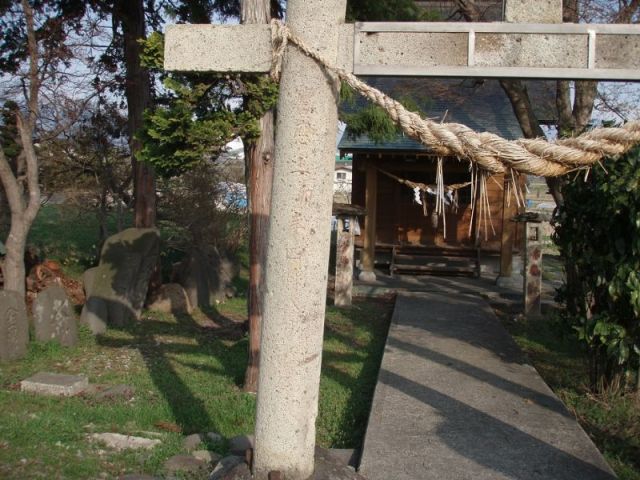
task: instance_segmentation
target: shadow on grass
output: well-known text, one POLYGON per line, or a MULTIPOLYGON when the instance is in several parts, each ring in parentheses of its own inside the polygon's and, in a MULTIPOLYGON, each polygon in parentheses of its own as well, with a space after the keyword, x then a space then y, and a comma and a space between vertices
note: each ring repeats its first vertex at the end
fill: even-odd
POLYGON ((203 400, 195 394, 187 383, 176 369, 176 365, 226 378, 231 383, 239 385, 243 378, 246 359, 246 342, 238 341, 243 335, 239 325, 212 309, 205 318, 208 322, 205 326, 201 325, 193 315, 183 314, 175 315, 175 323, 146 318, 122 327, 110 327, 110 331, 128 333, 132 339, 115 338, 108 335, 97 336, 97 344, 113 348, 131 348, 139 351, 147 368, 151 380, 167 402, 177 425, 186 433, 209 431, 220 431, 220 427, 211 417, 203 400), (194 360, 200 355, 215 358, 222 366, 204 365, 194 360), (193 362, 184 360, 185 356, 194 358, 193 362), (230 346, 225 340, 235 340, 230 346))
MULTIPOLYGON (((380 301, 370 303, 357 302, 351 307, 336 309, 329 308, 324 334, 325 346, 322 365, 323 376, 341 386, 347 393, 347 398, 340 422, 341 437, 331 446, 335 448, 360 448, 363 441, 390 321, 393 303, 380 301), (340 316, 345 318, 340 322, 340 316)), ((330 395, 329 388, 325 388, 324 395, 330 395)))

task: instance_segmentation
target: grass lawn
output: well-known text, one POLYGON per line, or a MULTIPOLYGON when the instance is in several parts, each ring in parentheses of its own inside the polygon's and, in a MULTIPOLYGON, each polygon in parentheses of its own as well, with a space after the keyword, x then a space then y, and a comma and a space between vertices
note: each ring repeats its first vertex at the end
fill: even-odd
MULTIPOLYGON (((88 212, 81 212, 76 208, 57 205, 44 205, 39 212, 29 234, 28 244, 37 247, 42 257, 58 261, 63 267, 66 274, 79 279, 85 270, 97 263, 98 224, 96 216, 88 212)), ((110 217, 109 225, 111 233, 116 233, 115 219, 110 217)))
MULTIPOLYGON (((205 327, 212 320, 220 324, 244 314, 244 299, 235 299, 219 306, 217 312, 197 312, 188 317, 146 313, 142 321, 126 329, 112 330, 97 339, 83 329, 78 347, 65 349, 52 344, 31 343, 28 357, 22 361, 0 365, 0 479, 51 478, 111 478, 125 472, 158 473, 167 457, 181 452, 183 435, 198 432, 217 432, 227 438, 253 432, 255 400, 253 395, 243 393, 240 387, 246 363, 247 339, 225 339, 213 329, 205 327), (17 382, 39 371, 88 374, 91 383, 112 385, 124 383, 135 387, 135 396, 131 399, 97 401, 94 397, 50 398, 20 393, 17 382), (115 432, 145 436, 152 432, 160 436, 163 444, 150 451, 117 453, 87 440, 87 434, 92 432, 115 432)), ((361 444, 391 312, 390 303, 357 303, 352 307, 344 309, 328 308, 326 324, 317 439, 323 447, 355 447, 361 444)), ((226 445, 211 444, 212 449, 224 454, 226 445)))
POLYGON ((631 394, 625 395, 608 394, 594 395, 590 393, 588 387, 589 382, 586 358, 575 337, 552 313, 541 321, 526 321, 514 316, 513 312, 500 308, 496 311, 507 328, 546 382, 576 417, 598 447, 621 480, 640 480, 640 396, 631 394))

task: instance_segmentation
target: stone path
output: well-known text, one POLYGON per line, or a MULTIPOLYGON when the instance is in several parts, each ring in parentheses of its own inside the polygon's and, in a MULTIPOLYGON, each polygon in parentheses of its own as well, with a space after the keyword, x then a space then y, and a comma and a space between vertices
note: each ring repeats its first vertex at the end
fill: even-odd
POLYGON ((364 443, 360 472, 370 480, 486 479, 557 480, 569 479, 584 480, 616 478, 602 456, 585 433, 532 367, 525 363, 521 352, 486 302, 477 296, 430 293, 400 293, 398 297, 373 402, 370 420, 364 443))

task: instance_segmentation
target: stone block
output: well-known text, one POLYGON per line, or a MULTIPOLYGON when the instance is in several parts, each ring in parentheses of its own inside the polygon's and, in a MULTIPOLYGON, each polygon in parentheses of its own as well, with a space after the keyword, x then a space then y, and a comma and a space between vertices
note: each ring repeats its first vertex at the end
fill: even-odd
POLYGON ((28 328, 28 319, 25 305, 23 297, 16 292, 2 290, 0 293, 0 361, 11 361, 21 358, 26 354, 29 337, 28 328))
POLYGON ((42 342, 55 341, 66 347, 76 346, 78 339, 77 324, 76 319, 69 300, 63 288, 58 285, 51 285, 44 290, 38 293, 33 305, 33 315, 35 335, 36 340, 42 342))
POLYGON ((87 377, 80 375, 69 375, 43 372, 39 372, 33 376, 21 382, 21 391, 47 395, 60 396, 72 396, 80 393, 87 389, 89 385, 87 377))

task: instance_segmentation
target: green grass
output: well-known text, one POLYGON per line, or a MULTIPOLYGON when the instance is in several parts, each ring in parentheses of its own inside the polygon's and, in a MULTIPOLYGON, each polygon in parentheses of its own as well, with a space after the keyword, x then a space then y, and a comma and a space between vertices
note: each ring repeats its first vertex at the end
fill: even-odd
MULTIPOLYGON (((86 269, 97 264, 97 246, 99 234, 97 217, 89 212, 81 212, 76 208, 57 205, 44 205, 39 212, 29 234, 28 244, 37 247, 42 257, 58 261, 63 267, 66 274, 78 279, 86 269)), ((109 224, 110 232, 116 233, 115 219, 109 218, 109 224)))
MULTIPOLYGON (((247 341, 245 337, 236 340, 220 338, 213 329, 202 327, 208 319, 223 324, 244 315, 244 299, 233 299, 208 312, 179 316, 146 313, 141 321, 126 329, 110 330, 104 336, 94 337, 83 329, 78 347, 67 349, 51 344, 31 343, 28 356, 21 361, 0 365, 0 478, 13 479, 36 478, 96 478, 104 472, 110 479, 128 471, 157 474, 167 457, 181 452, 181 443, 184 433, 215 431, 227 438, 254 431, 255 396, 242 392, 240 387, 246 363, 247 341), (134 399, 99 401, 92 397, 50 398, 19 392, 17 382, 39 371, 88 375, 91 383, 112 385, 125 382, 135 388, 134 399), (90 432, 115 432, 144 435, 154 431, 162 437, 162 445, 150 451, 117 453, 86 440, 90 432), (181 433, 168 431, 160 426, 169 424, 180 427, 181 433)), ((326 326, 317 438, 320 445, 326 447, 357 447, 362 440, 390 316, 391 304, 357 303, 352 307, 344 309, 328 308, 326 326)), ((226 445, 208 445, 223 454, 226 445)))
POLYGON ((621 480, 640 480, 640 396, 632 394, 609 393, 594 395, 588 389, 589 381, 586 357, 575 337, 552 311, 544 320, 530 321, 523 320, 507 310, 499 309, 497 311, 504 324, 527 355, 534 366, 547 383, 575 416, 600 450, 621 480))

